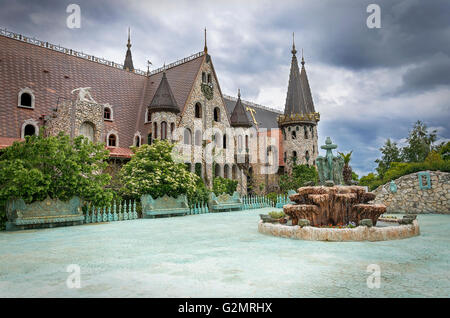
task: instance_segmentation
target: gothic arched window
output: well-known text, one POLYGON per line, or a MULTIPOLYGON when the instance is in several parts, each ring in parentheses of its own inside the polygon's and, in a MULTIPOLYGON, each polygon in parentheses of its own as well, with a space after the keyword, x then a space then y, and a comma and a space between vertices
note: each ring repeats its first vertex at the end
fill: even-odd
POLYGON ((196 103, 195 106, 195 118, 202 118, 202 108, 200 103, 196 103))
POLYGON ((161 140, 163 140, 167 139, 167 124, 164 120, 162 123, 161 121, 161 140))
POLYGON ((214 107, 214 121, 219 122, 220 122, 220 110, 217 106, 215 109, 214 107))
POLYGON ((108 146, 111 147, 116 147, 117 143, 117 138, 115 134, 110 134, 108 137, 108 146))
POLYGON ((82 135, 87 138, 92 142, 94 142, 95 137, 94 136, 95 129, 93 124, 89 122, 83 122, 81 126, 80 125, 80 130, 79 134, 82 135))
POLYGON ((184 131, 184 144, 189 145, 193 144, 192 143, 192 134, 190 129, 188 128, 187 127, 184 131))

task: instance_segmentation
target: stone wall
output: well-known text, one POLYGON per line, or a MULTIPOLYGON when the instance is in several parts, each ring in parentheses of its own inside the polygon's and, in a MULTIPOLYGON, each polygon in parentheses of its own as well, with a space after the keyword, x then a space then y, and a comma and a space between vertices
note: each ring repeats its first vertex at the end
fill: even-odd
MULTIPOLYGON (((397 188, 396 192, 390 191, 390 183, 380 186, 373 191, 376 195, 374 203, 381 203, 387 205, 387 212, 392 213, 398 212, 401 213, 441 213, 450 214, 450 173, 435 171, 429 171, 431 189, 421 189, 419 185, 419 173, 414 173, 400 177, 394 181, 397 188)), ((426 185, 426 181, 424 177, 423 184, 426 185)))
POLYGON ((282 127, 283 133, 282 139, 284 152, 286 153, 286 169, 290 174, 292 167, 292 163, 293 151, 297 151, 297 164, 305 164, 309 163, 315 165, 315 161, 318 155, 318 142, 317 125, 304 125, 299 124, 295 125, 291 125, 282 127), (309 160, 307 162, 305 156, 307 150, 309 154, 309 160), (294 130, 296 133, 296 138, 293 140, 292 133, 294 130), (306 126, 307 138, 305 138, 304 130, 306 126))

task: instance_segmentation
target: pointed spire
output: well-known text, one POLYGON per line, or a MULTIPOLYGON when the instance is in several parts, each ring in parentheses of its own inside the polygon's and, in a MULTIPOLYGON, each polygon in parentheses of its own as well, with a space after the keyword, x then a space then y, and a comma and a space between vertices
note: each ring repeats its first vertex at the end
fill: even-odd
POLYGON ((284 114, 289 116, 298 114, 303 115, 315 112, 310 89, 304 65, 303 49, 302 52, 302 59, 301 61, 302 67, 300 72, 296 55, 295 43, 293 40, 292 58, 291 65, 288 88, 287 94, 284 114))
POLYGON ((241 101, 241 98, 240 89, 238 89, 238 97, 237 101, 230 118, 230 122, 232 127, 241 127, 248 128, 252 126, 251 122, 250 121, 247 116, 245 109, 241 101))
POLYGON ((152 111, 167 111, 177 113, 181 112, 180 111, 167 78, 165 70, 165 64, 164 69, 161 81, 149 106, 148 109, 152 111))
POLYGON ((131 52, 131 46, 130 32, 130 28, 128 28, 128 35, 127 50, 123 68, 129 71, 133 71, 134 69, 131 52))
POLYGON ((305 63, 303 53, 303 47, 302 49, 302 61, 301 59, 302 69, 304 67, 305 63))
POLYGON ((204 53, 206 54, 208 53, 207 44, 207 30, 205 26, 204 33, 204 53))
POLYGON ((293 31, 293 42, 292 51, 291 51, 294 56, 296 55, 297 51, 295 47, 295 35, 293 31))

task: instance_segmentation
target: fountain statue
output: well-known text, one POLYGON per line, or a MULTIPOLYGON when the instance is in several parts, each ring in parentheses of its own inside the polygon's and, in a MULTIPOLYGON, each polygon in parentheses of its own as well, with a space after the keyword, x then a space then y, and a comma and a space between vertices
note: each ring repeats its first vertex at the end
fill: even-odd
POLYGON ((321 185, 329 184, 330 185, 336 185, 343 184, 343 177, 342 170, 343 172, 344 161, 341 156, 335 157, 332 152, 332 149, 336 149, 337 145, 332 143, 330 137, 327 137, 325 144, 321 148, 326 150, 326 154, 325 157, 319 155, 316 160, 319 176, 319 180, 321 185))

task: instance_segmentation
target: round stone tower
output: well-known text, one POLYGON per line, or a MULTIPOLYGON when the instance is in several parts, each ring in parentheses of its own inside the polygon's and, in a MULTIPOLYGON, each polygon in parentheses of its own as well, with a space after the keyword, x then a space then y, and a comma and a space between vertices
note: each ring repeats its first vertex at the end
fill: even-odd
POLYGON ((282 132, 282 140, 285 171, 291 173, 294 164, 302 164, 315 165, 318 152, 317 125, 321 115, 315 110, 305 68, 305 62, 303 56, 301 62, 302 66, 300 72, 296 55, 295 43, 293 43, 291 65, 289 82, 284 113, 278 117, 278 125, 282 132))

